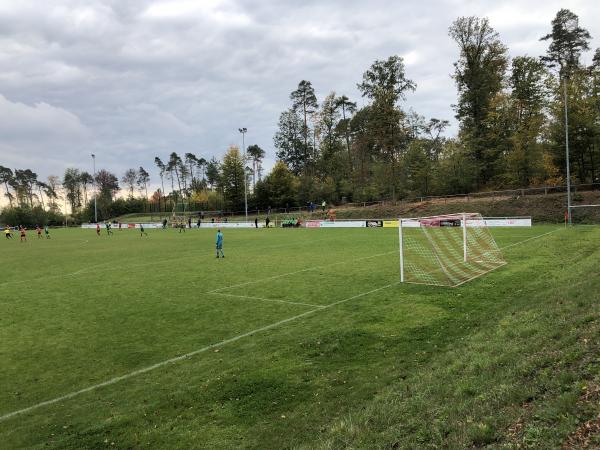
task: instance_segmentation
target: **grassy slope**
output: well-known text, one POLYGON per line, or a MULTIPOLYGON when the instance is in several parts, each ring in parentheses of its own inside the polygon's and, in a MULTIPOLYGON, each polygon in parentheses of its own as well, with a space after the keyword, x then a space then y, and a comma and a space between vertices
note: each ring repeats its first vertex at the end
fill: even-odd
MULTIPOLYGON (((476 298, 470 295, 474 286, 453 293, 456 298, 480 303, 476 312, 471 311, 461 314, 465 321, 461 323, 452 318, 455 327, 471 329, 465 336, 447 341, 446 349, 424 363, 415 359, 415 368, 400 372, 397 380, 381 392, 361 410, 352 413, 330 426, 321 439, 320 447, 464 448, 471 445, 513 448, 558 448, 583 420, 596 418, 596 428, 600 422, 600 300, 599 231, 585 230, 551 236, 542 246, 532 246, 533 254, 522 250, 508 250, 511 263, 507 280, 500 282, 489 279, 484 282, 491 290, 476 298)), ((600 432, 587 435, 588 448, 600 447, 600 432)), ((430 330, 415 339, 432 339, 430 330)))
MULTIPOLYGON (((566 201, 566 194, 549 194, 545 195, 526 196, 511 198, 504 197, 498 198, 485 198, 465 200, 465 199, 427 201, 420 203, 401 204, 397 206, 375 206, 364 208, 338 208, 337 213, 337 218, 384 218, 426 216, 439 214, 465 212, 478 212, 487 217, 522 216, 533 216, 535 223, 563 223, 566 201)), ((574 211, 574 219, 578 222, 600 224, 600 208, 580 209, 574 211)), ((573 204, 600 204, 600 192, 581 192, 573 204)))
MULTIPOLYGON (((584 395, 598 380, 598 276, 600 228, 585 228, 558 232, 505 250, 511 265, 456 290, 398 285, 318 312, 299 320, 157 370, 0 423, 1 442, 9 447, 104 448, 114 442, 117 448, 215 448, 348 447, 414 447, 526 444, 534 448, 555 448, 584 421, 600 413, 597 401, 584 395)), ((154 231, 149 240, 140 240, 135 232, 124 231, 111 242, 83 231, 57 232, 52 243, 6 243, 3 252, 13 260, 0 277, 0 353, 4 362, 0 370, 0 415, 306 311, 312 307, 201 294, 211 289, 319 265, 319 269, 263 281, 225 292, 325 305, 385 285, 398 276, 394 254, 352 263, 352 259, 388 252, 396 241, 393 230, 273 230, 231 231, 226 234, 227 259, 216 266, 211 253, 213 232, 198 231, 182 234, 154 231), (13 281, 38 278, 25 284, 13 281)), ((552 228, 495 231, 504 246, 552 228)))

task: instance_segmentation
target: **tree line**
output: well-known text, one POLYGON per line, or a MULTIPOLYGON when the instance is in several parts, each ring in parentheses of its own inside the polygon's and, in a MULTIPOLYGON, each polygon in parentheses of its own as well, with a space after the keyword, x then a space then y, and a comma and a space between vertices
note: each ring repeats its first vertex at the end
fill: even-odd
POLYGON ((562 8, 552 21, 549 33, 539 38, 549 44, 545 55, 508 58, 508 49, 486 18, 458 17, 447 30, 459 51, 452 75, 459 95, 453 108, 460 127, 456 137, 445 137, 450 122, 443 118, 427 118, 405 107, 406 98, 418 88, 416 82, 409 78, 402 57, 395 55, 374 62, 363 74, 357 88, 368 103, 360 109, 348 96, 331 91, 320 103, 311 82, 303 79, 290 95, 290 105, 280 116, 273 140, 278 160, 270 173, 263 177, 264 149, 252 144, 244 152, 232 146, 221 161, 173 152, 166 158, 153 158, 160 177, 160 188, 149 194, 150 174, 144 167, 127 169, 121 178, 104 169, 94 174, 68 167, 62 178, 53 175, 42 181, 29 169, 11 169, 0 165, 0 178, 10 209, 50 212, 57 221, 62 209, 58 201, 66 202, 75 219, 86 221, 94 219, 91 189, 93 186, 100 220, 131 212, 198 210, 243 210, 246 196, 250 209, 304 205, 325 200, 330 203, 408 198, 417 196, 442 195, 516 187, 565 184, 565 96, 567 105, 572 181, 578 183, 600 182, 600 49, 596 49, 590 65, 582 64, 582 54, 590 50, 591 36, 573 12, 562 8), (116 197, 121 188, 127 193, 125 198, 116 197))
POLYGON ((281 113, 274 141, 278 157, 292 174, 296 185, 295 196, 300 203, 323 197, 335 201, 343 199, 361 201, 462 193, 475 191, 565 183, 565 147, 564 86, 567 96, 571 162, 573 182, 582 183, 598 182, 600 175, 600 98, 598 94, 600 67, 600 49, 596 49, 590 66, 582 64, 582 53, 589 50, 590 33, 579 25, 578 16, 566 9, 561 9, 551 23, 551 32, 539 38, 549 44, 547 53, 538 57, 522 55, 509 59, 508 49, 486 18, 460 17, 449 26, 449 37, 457 44, 459 55, 452 75, 458 91, 458 99, 454 109, 460 127, 456 138, 446 138, 444 132, 450 123, 443 118, 427 118, 403 106, 406 98, 417 89, 417 84, 409 78, 402 58, 396 55, 373 63, 356 86, 368 104, 362 108, 348 98, 332 90, 319 105, 313 85, 304 79, 290 95, 291 106, 281 113))
POLYGON ((67 168, 62 177, 51 175, 44 181, 39 179, 37 174, 31 170, 12 169, 0 165, 0 178, 9 207, 3 210, 1 221, 9 223, 21 223, 30 225, 42 223, 57 224, 65 220, 66 211, 74 222, 94 221, 96 213, 100 221, 129 213, 152 212, 177 213, 191 209, 220 210, 239 208, 244 202, 244 173, 251 197, 256 184, 260 182, 263 172, 262 163, 265 153, 258 145, 252 145, 247 148, 245 160, 237 147, 231 147, 221 162, 214 157, 208 161, 191 153, 187 153, 182 157, 173 151, 165 161, 158 156, 153 159, 159 172, 160 187, 150 194, 148 188, 151 180, 149 172, 143 167, 127 169, 120 178, 106 169, 101 169, 94 175, 76 168, 67 168), (127 196, 119 197, 119 192, 124 192, 127 196))

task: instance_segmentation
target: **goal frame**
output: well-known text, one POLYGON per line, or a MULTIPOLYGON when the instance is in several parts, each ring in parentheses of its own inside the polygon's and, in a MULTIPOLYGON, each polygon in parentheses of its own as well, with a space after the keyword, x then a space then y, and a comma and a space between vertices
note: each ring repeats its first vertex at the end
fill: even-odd
MULTIPOLYGON (((455 220, 460 219, 461 223, 462 235, 463 262, 467 263, 468 259, 468 228, 467 223, 468 219, 479 220, 484 221, 485 219, 478 213, 472 213, 463 212, 459 213, 454 213, 431 216, 427 216, 407 218, 398 218, 399 259, 400 271, 400 283, 423 284, 429 284, 405 280, 405 259, 404 236, 404 231, 403 222, 419 222, 419 229, 423 220, 455 220)), ((450 287, 457 287, 471 280, 496 269, 506 264, 506 260, 495 267, 473 276, 456 284, 444 285, 450 287)), ((436 251, 432 251, 438 263, 440 268, 448 278, 450 278, 444 265, 440 260, 436 251)), ((434 245, 429 236, 425 233, 426 237, 432 246, 434 245)))

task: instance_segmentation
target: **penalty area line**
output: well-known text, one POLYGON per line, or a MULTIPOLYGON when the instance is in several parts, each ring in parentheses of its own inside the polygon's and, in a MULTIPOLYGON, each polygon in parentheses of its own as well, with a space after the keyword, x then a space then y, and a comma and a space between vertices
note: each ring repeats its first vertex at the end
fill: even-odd
POLYGON ((274 302, 288 304, 296 305, 307 306, 315 308, 322 308, 325 306, 321 305, 311 304, 299 302, 290 301, 279 299, 267 298, 252 296, 239 295, 220 292, 213 292, 212 295, 226 296, 227 297, 245 299, 256 300, 268 302, 274 302))
POLYGON ((211 294, 218 293, 225 290, 249 285, 293 275, 309 271, 327 268, 348 263, 380 257, 395 253, 397 253, 397 250, 387 252, 368 256, 351 259, 325 265, 313 266, 287 273, 279 274, 264 278, 249 281, 227 286, 206 292, 204 293, 211 294))
POLYGON ((297 320, 315 313, 355 299, 363 297, 399 284, 401 282, 397 281, 335 302, 330 304, 313 309, 302 313, 270 324, 201 348, 196 350, 128 373, 88 387, 18 410, 0 416, 0 422, 33 411, 42 407, 52 405, 104 387, 109 386, 128 379, 192 357, 208 351, 237 341, 255 334, 263 332, 297 320))
POLYGON ((530 241, 536 239, 543 237, 558 231, 562 230, 564 228, 557 228, 555 229, 550 231, 539 235, 537 235, 521 241, 501 247, 499 248, 502 250, 530 241))

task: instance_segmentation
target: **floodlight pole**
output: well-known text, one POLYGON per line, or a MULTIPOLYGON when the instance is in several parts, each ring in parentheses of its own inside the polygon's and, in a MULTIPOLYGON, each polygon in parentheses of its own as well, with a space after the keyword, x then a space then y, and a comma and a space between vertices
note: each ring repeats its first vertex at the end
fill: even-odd
POLYGON ((245 208, 245 217, 246 223, 248 220, 248 215, 247 192, 247 187, 246 170, 245 166, 246 162, 245 136, 246 131, 247 133, 247 128, 243 127, 245 128, 239 128, 239 132, 242 134, 243 144, 243 164, 244 182, 244 186, 245 208))
POLYGON ((404 282, 404 256, 403 252, 404 248, 403 243, 403 235, 402 218, 398 218, 399 237, 399 241, 400 263, 400 268, 401 282, 404 282))
POLYGON ((568 111, 567 78, 565 75, 563 78, 564 100, 565 122, 565 140, 566 162, 567 189, 567 216, 568 224, 572 226, 571 201, 571 187, 570 176, 569 145, 568 122, 568 111))
POLYGON ((467 223, 466 214, 462 214, 463 228, 463 254, 464 262, 467 262, 467 223))
POLYGON ((95 158, 95 154, 91 154, 91 156, 93 160, 93 171, 94 175, 93 179, 94 191, 94 205, 95 223, 99 222, 98 221, 97 216, 97 199, 96 178, 95 158))

